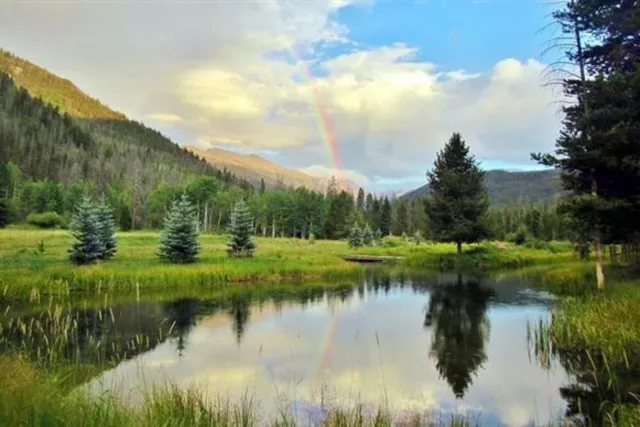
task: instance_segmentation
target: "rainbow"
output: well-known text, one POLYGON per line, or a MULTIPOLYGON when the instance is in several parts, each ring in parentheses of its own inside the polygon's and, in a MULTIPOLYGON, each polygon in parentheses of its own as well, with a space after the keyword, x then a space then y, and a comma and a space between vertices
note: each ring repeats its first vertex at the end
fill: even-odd
POLYGON ((288 42, 288 49, 292 57, 293 62, 298 66, 307 82, 309 82, 310 86, 312 101, 312 106, 314 107, 319 124, 324 145, 326 146, 329 153, 329 160, 333 166, 334 174, 337 180, 341 181, 340 175, 341 167, 337 137, 333 125, 330 120, 326 110, 323 104, 319 93, 315 84, 313 83, 314 79, 309 70, 304 59, 298 52, 294 43, 288 42))
MULTIPOLYGON (((293 62, 301 72, 304 78, 309 85, 311 92, 311 104, 315 111, 323 143, 327 149, 329 154, 329 160, 333 167, 334 175, 337 181, 341 182, 341 165, 339 153, 338 142, 333 125, 324 106, 319 92, 314 82, 314 78, 311 74, 305 60, 298 51, 294 42, 285 33, 284 36, 287 40, 287 49, 293 62)), ((334 347, 341 316, 341 312, 337 311, 332 316, 329 326, 321 342, 319 355, 315 362, 311 364, 310 377, 312 383, 316 383, 327 366, 334 347)))
POLYGON ((311 364, 310 375, 311 383, 315 385, 328 365, 329 359, 332 353, 332 351, 335 345, 337 332, 339 323, 340 323, 341 313, 338 311, 331 317, 330 324, 321 342, 319 355, 315 362, 311 364))

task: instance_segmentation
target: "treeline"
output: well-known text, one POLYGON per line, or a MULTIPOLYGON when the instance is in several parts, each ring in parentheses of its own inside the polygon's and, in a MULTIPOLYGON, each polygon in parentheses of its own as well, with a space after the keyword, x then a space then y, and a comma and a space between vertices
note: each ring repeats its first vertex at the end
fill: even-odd
MULTIPOLYGON (((200 232, 225 232, 235 204, 240 199, 246 200, 253 218, 253 233, 261 236, 309 238, 312 234, 317 238, 346 239, 355 221, 363 229, 367 224, 375 232, 380 231, 381 235, 412 236, 417 232, 426 239, 431 238, 424 199, 409 200, 376 196, 361 189, 356 196, 338 188, 336 180, 331 180, 326 194, 299 188, 295 189, 258 187, 243 187, 226 184, 212 176, 197 176, 182 185, 173 185, 162 182, 148 195, 136 215, 140 219, 133 224, 131 199, 109 183, 102 192, 93 181, 83 180, 66 184, 49 179, 35 180, 27 178, 16 164, 10 162, 0 165, 0 205, 0 223, 27 222, 43 227, 67 226, 74 210, 85 194, 104 198, 113 211, 118 229, 125 231, 135 228, 161 228, 166 214, 173 201, 185 194, 194 205, 200 232)), ((518 242, 531 239, 550 241, 568 238, 565 218, 550 204, 525 204, 489 209, 486 220, 490 238, 518 242)))

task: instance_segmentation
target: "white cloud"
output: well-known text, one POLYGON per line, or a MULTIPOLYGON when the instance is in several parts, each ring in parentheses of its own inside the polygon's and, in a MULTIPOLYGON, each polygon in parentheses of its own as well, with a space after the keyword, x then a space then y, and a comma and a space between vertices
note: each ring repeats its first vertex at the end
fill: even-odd
POLYGON ((183 118, 180 116, 175 114, 159 113, 152 113, 154 114, 149 114, 147 117, 152 120, 157 122, 166 123, 175 123, 182 122, 183 118))
POLYGON ((449 68, 419 59, 419 49, 402 44, 368 48, 349 41, 349 29, 336 20, 335 10, 366 0, 271 1, 265 2, 216 2, 110 3, 64 2, 43 6, 36 3, 0 5, 0 41, 38 63, 40 55, 55 70, 77 82, 81 88, 135 118, 145 117, 177 126, 194 140, 176 142, 191 144, 199 140, 215 145, 230 145, 258 150, 283 150, 290 166, 315 169, 329 158, 306 155, 308 149, 324 145, 328 131, 317 110, 323 108, 335 132, 344 173, 363 183, 374 177, 389 179, 424 175, 436 153, 454 131, 461 132, 478 158, 523 164, 529 161, 529 152, 551 150, 559 127, 557 95, 542 86, 544 65, 534 60, 504 59, 481 73, 449 68), (343 54, 327 58, 323 46, 329 43, 344 45, 343 54), (308 59, 307 65, 322 72, 321 78, 309 79, 303 71, 301 57, 308 59), (45 15, 64 17, 64 32, 59 20, 42 20, 45 15))
POLYGON ((314 165, 298 169, 298 170, 311 176, 321 178, 329 178, 337 175, 342 180, 350 181, 360 186, 364 186, 370 183, 370 179, 366 176, 356 171, 344 169, 337 171, 335 169, 326 167, 321 165, 314 165))

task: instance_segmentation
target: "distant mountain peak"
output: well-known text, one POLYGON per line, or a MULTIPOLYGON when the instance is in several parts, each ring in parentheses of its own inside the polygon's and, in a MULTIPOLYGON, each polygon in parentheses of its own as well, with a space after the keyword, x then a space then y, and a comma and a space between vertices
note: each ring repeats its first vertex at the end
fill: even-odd
MULTIPOLYGON (((226 169, 238 176, 246 179, 251 182, 258 183, 263 179, 267 186, 275 187, 280 181, 287 186, 302 187, 312 190, 325 192, 330 177, 316 177, 294 169, 290 169, 264 158, 257 154, 243 154, 215 147, 216 148, 203 149, 192 146, 185 146, 188 150, 202 157, 208 162, 219 169, 226 169)), ((354 184, 349 182, 340 182, 338 187, 353 193, 359 188, 354 184)))
POLYGON ((10 76, 16 85, 27 90, 31 96, 40 98, 47 103, 72 116, 80 118, 127 120, 126 116, 109 108, 98 100, 87 95, 69 80, 55 75, 42 68, 14 55, 0 48, 0 72, 4 72, 10 76))

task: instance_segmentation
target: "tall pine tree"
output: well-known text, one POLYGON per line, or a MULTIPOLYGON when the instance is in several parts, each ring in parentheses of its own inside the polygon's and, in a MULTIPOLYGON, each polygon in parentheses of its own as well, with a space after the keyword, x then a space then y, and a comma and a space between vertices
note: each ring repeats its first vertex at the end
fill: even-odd
POLYGON ((165 217, 164 228, 160 238, 161 245, 158 254, 159 257, 170 262, 182 264, 196 262, 200 247, 198 237, 196 211, 186 195, 183 194, 180 199, 174 201, 171 206, 165 217))
POLYGON ((591 242, 595 248, 597 286, 600 290, 605 287, 603 244, 636 242, 640 237, 640 229, 637 218, 640 214, 640 146, 637 142, 640 134, 640 40, 638 29, 640 22, 640 4, 634 1, 618 0, 606 1, 572 0, 553 15, 563 32, 564 40, 571 40, 571 48, 567 53, 567 61, 576 65, 579 75, 571 73, 562 81, 565 94, 577 102, 563 108, 565 120, 553 154, 533 154, 533 158, 542 164, 560 169, 564 188, 569 191, 569 197, 563 201, 560 210, 568 214, 573 235, 582 243, 591 242))
POLYGON ((488 198, 487 191, 483 183, 484 172, 480 169, 474 157, 469 153, 469 149, 459 133, 454 133, 443 149, 437 155, 433 170, 427 173, 431 192, 427 206, 430 229, 435 240, 443 242, 452 242, 456 244, 458 253, 462 253, 462 243, 476 242, 486 236, 485 219, 488 207, 488 198))
POLYGON ((382 204, 380 210, 380 229, 384 237, 390 235, 390 231, 392 216, 392 212, 391 205, 389 199, 385 196, 382 204))
POLYGON ((242 198, 235 205, 232 213, 230 225, 228 230, 230 234, 227 251, 230 257, 251 257, 256 247, 251 235, 253 228, 253 219, 246 204, 242 198))

